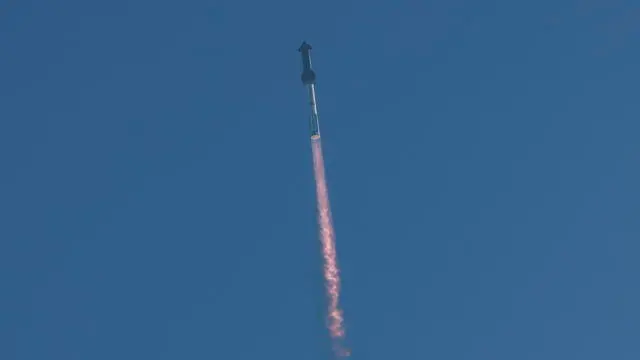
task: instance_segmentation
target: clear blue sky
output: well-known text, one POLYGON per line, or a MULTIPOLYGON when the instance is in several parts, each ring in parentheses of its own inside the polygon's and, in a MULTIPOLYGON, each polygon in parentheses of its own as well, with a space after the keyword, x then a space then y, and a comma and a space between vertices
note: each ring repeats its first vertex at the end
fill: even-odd
POLYGON ((640 8, 635 0, 474 1, 470 0, 396 1, 43 1, 15 0, 0 3, 0 359, 4 360, 223 359, 328 360, 332 356, 324 320, 325 306, 307 120, 309 112, 296 49, 304 39, 314 45, 313 64, 318 76, 318 101, 341 269, 348 340, 355 360, 543 360, 640 359, 639 169, 640 8))

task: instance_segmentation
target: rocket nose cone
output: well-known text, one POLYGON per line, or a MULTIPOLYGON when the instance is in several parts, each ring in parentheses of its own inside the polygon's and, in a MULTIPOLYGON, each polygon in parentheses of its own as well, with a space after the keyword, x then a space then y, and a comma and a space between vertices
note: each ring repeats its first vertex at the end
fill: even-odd
POLYGON ((312 48, 310 44, 309 44, 305 41, 304 40, 299 49, 297 50, 301 52, 307 50, 311 50, 312 48))

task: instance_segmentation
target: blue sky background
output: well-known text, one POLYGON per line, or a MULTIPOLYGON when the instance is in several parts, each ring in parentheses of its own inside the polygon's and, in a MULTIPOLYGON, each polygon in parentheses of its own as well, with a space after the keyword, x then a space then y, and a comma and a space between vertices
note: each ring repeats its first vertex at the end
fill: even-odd
POLYGON ((635 0, 454 1, 149 1, 15 1, 1 2, 0 26, 0 358, 8 360, 217 359, 330 360, 331 350, 324 322, 325 306, 307 120, 309 112, 296 49, 304 39, 314 45, 313 64, 318 76, 318 102, 343 282, 343 302, 353 359, 630 360, 640 358, 639 221, 640 7, 635 0))

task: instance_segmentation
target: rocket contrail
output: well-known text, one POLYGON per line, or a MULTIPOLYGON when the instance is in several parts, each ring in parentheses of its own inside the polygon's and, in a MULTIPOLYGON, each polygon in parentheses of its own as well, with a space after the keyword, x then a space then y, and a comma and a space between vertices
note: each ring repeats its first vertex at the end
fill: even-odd
POLYGON ((340 290, 340 278, 336 255, 335 236, 332 220, 328 192, 325 175, 325 170, 320 135, 319 122, 316 102, 315 83, 316 76, 311 67, 310 51, 312 47, 304 41, 299 50, 302 54, 303 71, 301 77, 303 84, 307 86, 311 108, 310 127, 310 133, 313 157, 314 173, 316 183, 317 205, 319 232, 322 247, 324 262, 324 274, 328 299, 329 300, 327 317, 329 332, 333 342, 334 351, 338 357, 348 357, 351 353, 342 345, 345 335, 342 312, 339 306, 340 290))
POLYGON ((328 325, 331 337, 334 341, 334 349, 339 356, 349 356, 349 351, 343 348, 341 342, 345 335, 345 331, 343 327, 343 322, 342 311, 339 306, 340 286, 340 278, 336 255, 335 234, 332 221, 331 212, 326 181, 324 163, 320 137, 311 140, 313 156, 314 172, 316 184, 318 222, 324 260, 324 274, 329 301, 328 310, 328 325))

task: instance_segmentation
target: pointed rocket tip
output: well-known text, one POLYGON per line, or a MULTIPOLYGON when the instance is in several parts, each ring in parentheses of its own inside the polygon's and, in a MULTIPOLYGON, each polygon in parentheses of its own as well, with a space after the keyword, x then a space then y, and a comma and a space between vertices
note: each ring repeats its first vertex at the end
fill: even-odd
POLYGON ((303 42, 299 49, 297 50, 300 51, 308 50, 312 49, 311 45, 309 44, 305 41, 303 41, 303 42))

